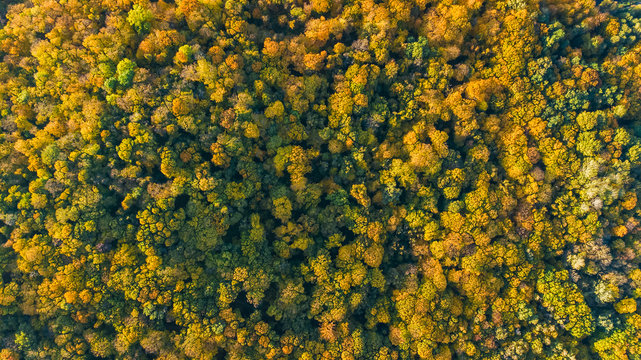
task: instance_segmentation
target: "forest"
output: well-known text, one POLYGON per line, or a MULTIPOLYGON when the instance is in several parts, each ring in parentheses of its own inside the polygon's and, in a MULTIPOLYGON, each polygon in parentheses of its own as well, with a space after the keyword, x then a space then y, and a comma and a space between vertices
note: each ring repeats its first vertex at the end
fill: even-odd
POLYGON ((641 360, 641 127, 641 4, 630 0, 0 0, 0 360, 77 359, 336 360, 469 359, 502 360, 565 359, 641 360))

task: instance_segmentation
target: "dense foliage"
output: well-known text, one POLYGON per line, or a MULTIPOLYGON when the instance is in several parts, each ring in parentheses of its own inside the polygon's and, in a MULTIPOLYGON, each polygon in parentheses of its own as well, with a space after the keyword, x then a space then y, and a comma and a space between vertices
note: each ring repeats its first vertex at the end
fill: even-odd
POLYGON ((584 359, 641 359, 641 204, 641 8, 631 3, 587 0, 29 0, 1 2, 0 21, 0 358, 5 359, 584 359))

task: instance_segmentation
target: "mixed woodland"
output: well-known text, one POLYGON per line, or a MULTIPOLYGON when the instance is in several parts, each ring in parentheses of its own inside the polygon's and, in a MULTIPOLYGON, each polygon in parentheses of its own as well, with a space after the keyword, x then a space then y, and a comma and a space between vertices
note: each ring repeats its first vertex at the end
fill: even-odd
POLYGON ((242 360, 265 359, 439 359, 572 359, 641 360, 641 112, 641 6, 634 1, 545 0, 0 0, 0 359, 165 359, 242 360))

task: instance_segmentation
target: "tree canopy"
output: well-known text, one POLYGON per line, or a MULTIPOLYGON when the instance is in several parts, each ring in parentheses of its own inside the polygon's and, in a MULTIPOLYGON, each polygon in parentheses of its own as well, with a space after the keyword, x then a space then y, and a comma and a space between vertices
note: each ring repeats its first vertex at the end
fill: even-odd
POLYGON ((641 99, 641 7, 632 1, 592 0, 16 0, 0 2, 0 359, 305 359, 519 359, 641 359, 641 99))

